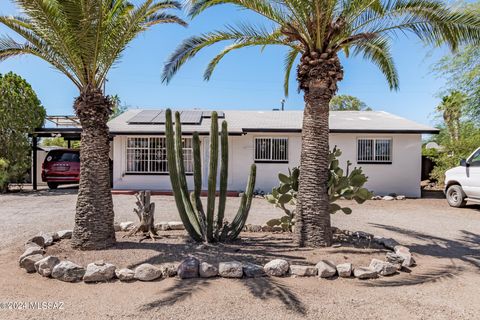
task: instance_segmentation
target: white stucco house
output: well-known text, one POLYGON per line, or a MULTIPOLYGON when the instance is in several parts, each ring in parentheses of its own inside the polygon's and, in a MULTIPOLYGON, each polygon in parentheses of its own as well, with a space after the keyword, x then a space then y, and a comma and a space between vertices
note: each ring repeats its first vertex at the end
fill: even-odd
MULTIPOLYGON (((343 167, 349 159, 355 166, 361 166, 369 179, 366 187, 379 195, 393 193, 402 194, 411 197, 420 197, 421 157, 422 134, 435 134, 439 130, 385 112, 369 111, 355 112, 342 111, 330 113, 330 146, 337 145, 343 153, 339 161, 343 167)), ((257 181, 256 188, 268 192, 278 184, 278 173, 287 171, 289 167, 299 166, 300 160, 302 111, 230 111, 219 112, 219 118, 227 120, 229 131, 229 170, 228 191, 241 191, 245 188, 251 163, 257 163, 257 181)), ((110 132, 112 136, 113 186, 114 190, 132 190, 145 189, 161 191, 171 190, 168 172, 164 132, 165 110, 149 110, 135 109, 126 112, 109 122, 110 132)), ((196 131, 200 133, 202 144, 201 148, 205 183, 208 165, 208 135, 210 127, 210 111, 182 111, 182 128, 185 138, 185 148, 184 152, 187 171, 192 171, 192 151, 191 134, 196 131)), ((193 176, 188 176, 189 184, 193 186, 193 176)))

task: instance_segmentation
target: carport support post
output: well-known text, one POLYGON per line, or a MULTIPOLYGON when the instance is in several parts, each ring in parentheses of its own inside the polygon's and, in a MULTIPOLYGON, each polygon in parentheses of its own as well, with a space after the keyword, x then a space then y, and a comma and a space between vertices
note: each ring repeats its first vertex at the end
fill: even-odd
POLYGON ((33 165, 32 170, 32 186, 33 190, 37 191, 37 137, 36 135, 32 135, 32 153, 33 151, 32 158, 33 165))
POLYGON ((70 149, 71 147, 71 141, 69 138, 67 141, 67 148, 70 149))

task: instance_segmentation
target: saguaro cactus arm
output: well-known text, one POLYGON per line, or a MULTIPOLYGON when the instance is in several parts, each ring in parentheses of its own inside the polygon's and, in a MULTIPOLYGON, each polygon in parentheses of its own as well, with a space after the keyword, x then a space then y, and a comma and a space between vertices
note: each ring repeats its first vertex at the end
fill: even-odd
POLYGON ((172 120, 171 110, 167 109, 166 112, 166 130, 167 157, 170 179, 175 200, 180 217, 189 235, 196 241, 201 241, 203 240, 200 226, 197 218, 193 210, 187 210, 192 208, 187 195, 187 201, 185 201, 182 188, 179 181, 176 158, 174 134, 172 120), (190 205, 189 207, 185 206, 188 204, 190 205))
POLYGON ((193 166, 194 176, 194 191, 191 195, 194 210, 195 210, 202 230, 202 234, 205 240, 207 240, 206 237, 207 228, 206 227, 206 218, 200 196, 201 196, 202 181, 201 158, 200 144, 200 140, 198 132, 194 132, 192 140, 193 144, 193 166))
POLYGON ((228 180, 228 163, 229 159, 228 132, 228 126, 226 121, 222 121, 221 140, 221 158, 220 175, 219 198, 219 203, 217 217, 217 222, 216 229, 215 238, 219 239, 219 233, 223 226, 224 215, 225 211, 227 194, 228 180))
POLYGON ((208 184, 207 211, 206 215, 207 217, 207 237, 209 241, 214 241, 214 235, 213 231, 214 225, 215 197, 216 199, 216 186, 218 166, 218 114, 214 111, 211 115, 210 145, 210 157, 209 161, 208 184))
POLYGON ((232 222, 229 227, 230 231, 227 236, 227 240, 233 240, 238 237, 238 236, 243 229, 247 220, 251 205, 255 186, 256 178, 256 165, 252 163, 246 190, 242 197, 241 203, 236 216, 232 222))

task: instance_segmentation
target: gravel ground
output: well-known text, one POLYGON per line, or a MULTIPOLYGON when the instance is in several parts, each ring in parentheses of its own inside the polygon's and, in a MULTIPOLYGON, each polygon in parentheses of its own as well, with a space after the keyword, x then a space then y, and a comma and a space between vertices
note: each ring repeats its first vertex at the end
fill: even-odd
MULTIPOLYGON (((394 238, 406 245, 415 253, 418 264, 411 272, 392 277, 366 281, 351 279, 337 279, 333 281, 318 279, 272 279, 228 280, 224 279, 179 281, 174 279, 145 283, 69 284, 42 278, 38 275, 26 274, 16 265, 24 240, 40 231, 52 231, 73 227, 76 190, 60 189, 55 191, 30 192, 0 195, 0 309, 3 302, 63 302, 63 310, 0 310, 1 319, 223 319, 464 319, 478 319, 480 310, 480 205, 471 205, 465 209, 451 209, 442 199, 428 199, 397 201, 369 201, 362 205, 344 202, 353 208, 353 215, 336 214, 331 218, 334 226, 351 230, 360 230, 394 238)), ((261 199, 254 199, 248 223, 259 224, 282 213, 261 199)), ((114 195, 116 221, 136 220, 132 210, 135 200, 134 196, 114 195)), ((178 220, 173 199, 169 197, 152 197, 157 204, 156 220, 178 220)), ((335 257, 360 254, 342 248, 326 250, 335 257)), ((231 198, 228 202, 227 215, 231 217, 238 205, 238 198, 231 198)), ((162 253, 157 253, 157 259, 162 260, 162 253)), ((306 256, 314 254, 307 249, 306 256)))

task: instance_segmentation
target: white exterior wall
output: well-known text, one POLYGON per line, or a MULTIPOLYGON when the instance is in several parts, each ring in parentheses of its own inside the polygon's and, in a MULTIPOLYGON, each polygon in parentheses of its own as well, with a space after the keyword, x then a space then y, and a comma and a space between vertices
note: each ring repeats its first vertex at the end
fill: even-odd
MULTIPOLYGON (((344 152, 340 158, 341 167, 345 167, 348 159, 353 163, 352 167, 361 166, 369 179, 365 187, 380 195, 395 193, 405 195, 409 197, 420 197, 421 153, 421 134, 368 134, 334 133, 329 136, 332 149, 335 144, 344 152), (364 137, 392 138, 392 164, 357 164, 356 157, 357 139, 364 137)), ((289 167, 299 166, 300 160, 301 135, 297 133, 282 134, 278 133, 270 134, 251 133, 241 136, 230 136, 229 141, 229 174, 228 189, 234 191, 241 191, 245 189, 249 174, 250 166, 254 161, 254 137, 289 137, 289 163, 257 163, 257 179, 256 188, 268 192, 274 187, 278 185, 278 172, 287 172, 289 167)), ((125 175, 126 163, 126 146, 127 136, 115 136, 114 141, 114 175, 113 179, 114 189, 136 189, 171 190, 169 175, 125 175)), ((209 153, 204 147, 208 142, 208 137, 202 137, 202 157, 204 160, 209 153)), ((187 180, 191 188, 193 185, 193 177, 188 175, 187 180)), ((205 171, 203 175, 204 189, 206 189, 206 176, 205 171)), ((205 170, 206 162, 201 166, 205 170)))

